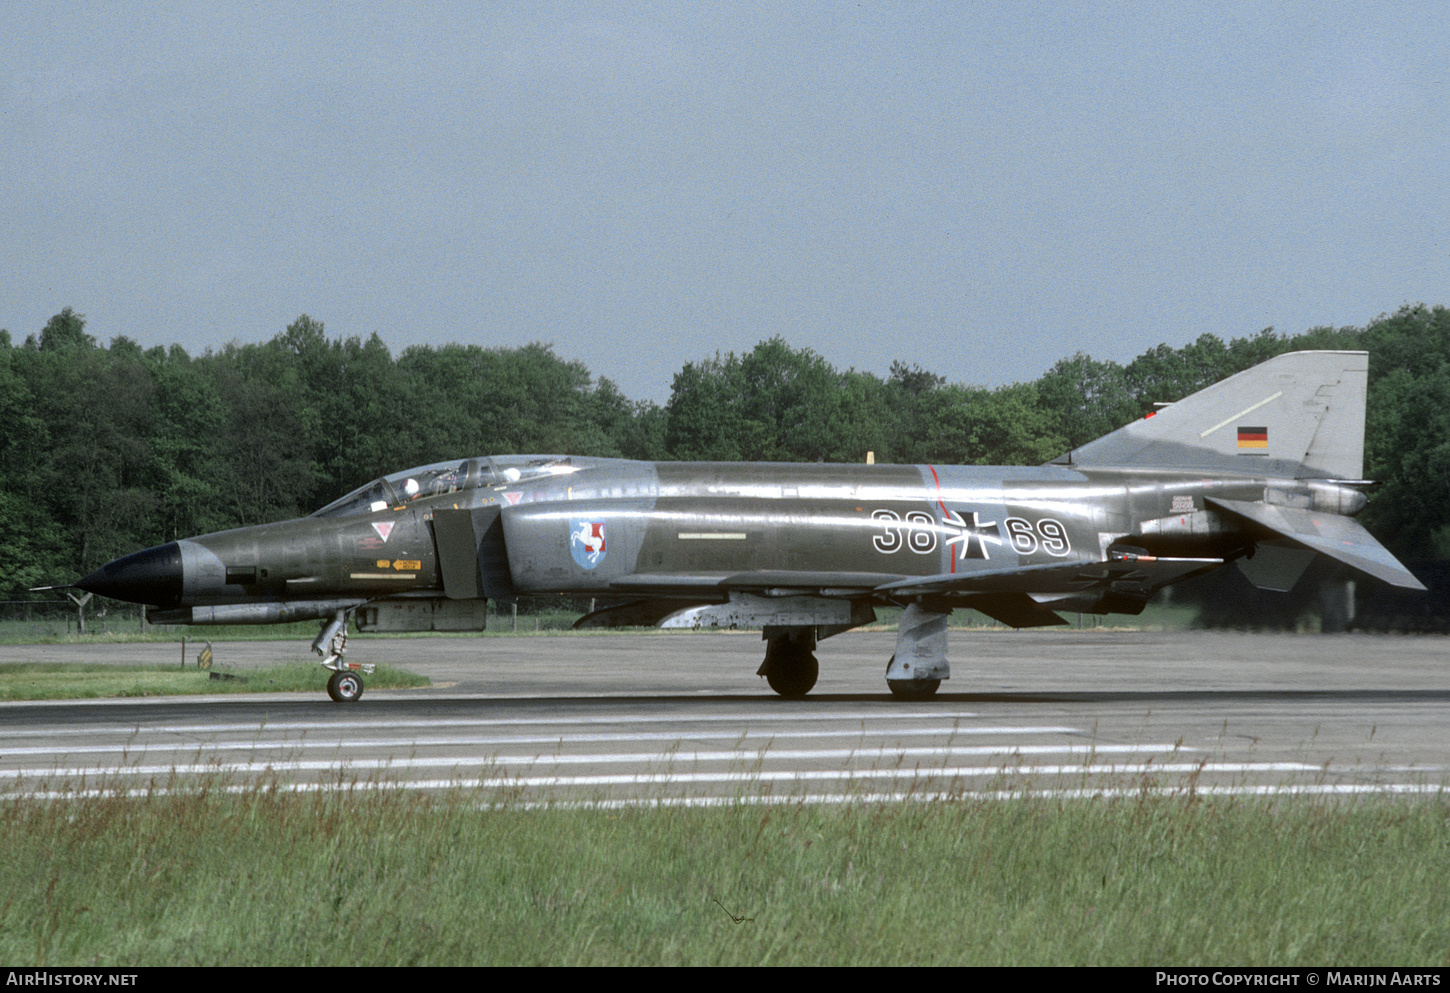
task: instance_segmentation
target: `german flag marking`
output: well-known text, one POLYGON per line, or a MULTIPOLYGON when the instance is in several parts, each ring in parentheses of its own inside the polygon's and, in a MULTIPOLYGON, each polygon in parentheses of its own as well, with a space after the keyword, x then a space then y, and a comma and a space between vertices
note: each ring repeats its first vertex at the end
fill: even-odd
POLYGON ((1240 449, 1268 449, 1268 426, 1238 426, 1237 431, 1237 444, 1240 449))

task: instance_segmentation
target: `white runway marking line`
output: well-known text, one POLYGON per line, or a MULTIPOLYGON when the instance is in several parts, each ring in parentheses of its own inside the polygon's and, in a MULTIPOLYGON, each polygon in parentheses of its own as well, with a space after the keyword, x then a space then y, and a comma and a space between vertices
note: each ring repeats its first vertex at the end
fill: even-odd
MULTIPOLYGON (((800 771, 772 773, 715 773, 680 776, 642 774, 603 776, 513 778, 509 777, 432 779, 411 781, 389 780, 278 784, 277 789, 288 792, 309 792, 356 789, 404 789, 427 790, 636 786, 805 784, 824 782, 858 782, 872 780, 914 780, 932 784, 947 776, 953 781, 999 775, 1002 770, 972 767, 920 771, 911 769, 800 771)), ((1447 790, 1443 784, 1409 783, 1363 784, 1319 784, 1203 785, 1186 786, 1138 784, 1128 787, 1084 787, 1013 789, 970 791, 932 787, 891 795, 898 799, 958 799, 972 796, 990 799, 1100 797, 1130 797, 1142 795, 1273 795, 1299 793, 1346 794, 1409 792, 1444 794, 1447 790)), ((61 798, 88 795, 155 795, 185 794, 185 787, 168 786, 155 789, 47 791, 0 793, 0 800, 46 796, 61 798)), ((1158 771, 1196 772, 1211 771, 1239 772, 1264 770, 1243 764, 1203 768, 1196 764, 1158 771)), ((680 798, 705 802, 750 802, 771 798, 772 793, 748 796, 680 798)), ((1082 766, 1033 769, 1042 774, 1082 775, 1082 766)), ((782 802, 815 802, 810 794, 782 794, 782 802)), ((661 798, 636 798, 613 801, 622 805, 648 805, 661 798)), ((245 792, 258 787, 230 783, 221 789, 230 792, 245 792)), ((1144 767, 1123 767, 1110 770, 1119 775, 1140 774, 1144 767)), ((1274 771, 1284 771, 1284 763, 1265 763, 1274 771)), ((1304 766, 1298 771, 1322 771, 1323 766, 1304 766)), ((525 801, 524 805, 549 805, 549 801, 525 801)), ((587 806, 597 801, 564 802, 587 806)))
MULTIPOLYGON (((349 774, 368 772, 402 773, 425 769, 478 767, 602 765, 638 762, 672 765, 706 761, 756 764, 772 757, 755 752, 710 753, 643 756, 635 754, 616 755, 512 756, 470 758, 444 757, 432 759, 374 759, 337 762, 316 760, 168 765, 99 766, 0 770, 0 779, 86 776, 91 775, 152 776, 322 772, 349 774)), ((1041 749, 1038 754, 1081 754, 1085 762, 1069 765, 922 766, 833 770, 793 770, 705 773, 683 772, 644 773, 597 777, 501 777, 496 781, 520 784, 594 784, 598 782, 689 782, 719 776, 744 781, 801 775, 928 775, 1034 773, 1051 775, 1088 774, 1210 772, 1297 772, 1325 770, 1325 765, 1290 762, 1235 763, 1227 762, 1144 762, 1122 766, 1092 761, 1107 750, 1064 749, 1041 749)), ((1023 758, 1021 750, 968 750, 930 753, 943 758, 964 755, 1010 760, 1023 758)), ((854 757, 906 759, 898 751, 882 749, 877 755, 854 753, 854 757)), ((1117 754, 1141 754, 1152 750, 1131 745, 1112 750, 1117 754)), ((1365 773, 1361 768, 1341 772, 1365 773)))
POLYGON ((137 743, 122 745, 0 747, 0 760, 13 756, 97 754, 128 754, 142 757, 150 752, 313 749, 328 748, 340 750, 371 748, 419 747, 449 747, 466 745, 581 744, 627 741, 761 740, 899 736, 914 737, 933 735, 1082 734, 1078 729, 1066 727, 1000 727, 925 728, 866 731, 859 729, 823 731, 693 732, 629 732, 572 735, 522 735, 487 737, 401 738, 383 739, 279 739, 275 741, 253 740, 218 742, 189 742, 137 743))
POLYGON ((665 807, 714 807, 740 805, 828 804, 930 802, 1050 800, 1067 799, 1093 800, 1126 798, 1133 799, 1146 795, 1165 798, 1210 797, 1269 797, 1281 795, 1323 796, 1370 795, 1411 795, 1446 796, 1450 789, 1442 785, 1412 784, 1315 784, 1311 785, 1210 786, 1129 788, 1080 788, 978 791, 921 791, 881 793, 792 794, 723 797, 672 797, 594 801, 534 801, 508 805, 510 809, 544 810, 551 809, 613 809, 665 807))
POLYGON ((883 710, 875 712, 774 714, 770 713, 743 713, 720 715, 679 715, 673 716, 629 715, 610 717, 460 718, 401 720, 298 722, 277 722, 263 721, 243 724, 157 725, 131 724, 113 727, 38 729, 8 729, 2 733, 6 737, 39 737, 109 733, 122 734, 199 733, 358 729, 374 728, 395 729, 407 728, 482 727, 529 725, 577 726, 619 724, 739 722, 752 723, 783 721, 860 721, 973 719, 981 716, 978 712, 938 711, 903 713, 883 710))
MULTIPOLYGON (((1044 799, 1098 800, 1150 796, 1166 798, 1229 797, 1401 795, 1445 797, 1450 791, 1445 785, 1398 783, 1394 784, 1316 784, 1288 785, 1101 788, 1082 788, 976 791, 922 791, 886 793, 782 794, 743 796, 708 796, 572 801, 533 801, 478 804, 481 810, 615 809, 669 807, 703 807, 775 805, 982 801, 1005 802, 1044 799)), ((104 788, 71 791, 47 790, 0 794, 0 799, 67 800, 162 797, 190 794, 186 789, 149 788, 121 790, 104 788)), ((453 789, 460 785, 456 780, 425 783, 367 781, 354 784, 318 783, 278 784, 277 791, 285 793, 312 793, 345 790, 453 789)), ((236 794, 252 792, 255 786, 230 785, 218 788, 218 792, 236 794)))

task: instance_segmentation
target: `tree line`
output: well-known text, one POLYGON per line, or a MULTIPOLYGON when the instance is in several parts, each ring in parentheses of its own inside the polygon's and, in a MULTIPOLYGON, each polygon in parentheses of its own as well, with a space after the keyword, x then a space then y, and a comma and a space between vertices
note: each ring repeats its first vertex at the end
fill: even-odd
POLYGON ((1058 360, 1036 381, 990 389, 949 381, 945 375, 897 361, 886 377, 833 366, 821 356, 774 336, 744 354, 717 354, 683 366, 664 405, 628 399, 614 384, 537 342, 510 349, 457 344, 409 347, 395 357, 379 337, 328 337, 322 323, 304 314, 271 340, 190 355, 179 346, 146 348, 123 336, 103 346, 86 329, 85 317, 67 307, 19 344, 0 329, 0 599, 23 597, 28 587, 72 580, 120 554, 175 538, 302 515, 376 476, 414 465, 473 455, 540 452, 658 460, 862 461, 869 450, 880 463, 1037 464, 1283 351, 1328 348, 1366 349, 1371 353, 1365 472, 1382 483, 1361 519, 1396 553, 1408 559, 1450 558, 1450 310, 1420 304, 1357 327, 1323 327, 1288 336, 1269 330, 1227 341, 1206 333, 1181 349, 1159 344, 1125 365, 1080 353, 1058 360))

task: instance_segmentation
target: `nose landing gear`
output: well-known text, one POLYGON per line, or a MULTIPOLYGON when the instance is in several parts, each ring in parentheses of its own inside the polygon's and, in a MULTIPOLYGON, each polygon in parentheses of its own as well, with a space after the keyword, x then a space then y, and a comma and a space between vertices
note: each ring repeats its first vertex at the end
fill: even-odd
POLYGON ((312 650, 322 658, 321 665, 332 673, 328 680, 327 691, 333 701, 341 703, 356 702, 361 696, 364 689, 362 674, 372 674, 375 668, 374 664, 345 662, 348 610, 338 610, 332 619, 324 623, 318 637, 312 644, 312 650))
POLYGON ((355 702, 361 697, 364 687, 362 679, 358 673, 348 669, 334 670, 327 683, 327 691, 333 701, 341 703, 355 702))

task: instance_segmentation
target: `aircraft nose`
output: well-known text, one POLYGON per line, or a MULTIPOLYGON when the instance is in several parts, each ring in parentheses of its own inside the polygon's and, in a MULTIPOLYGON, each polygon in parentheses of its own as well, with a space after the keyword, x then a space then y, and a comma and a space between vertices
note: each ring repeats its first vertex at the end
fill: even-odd
POLYGON ((177 542, 170 542, 121 557, 103 566, 76 582, 74 586, 92 593, 130 602, 160 606, 172 605, 180 601, 183 588, 182 553, 177 542))

